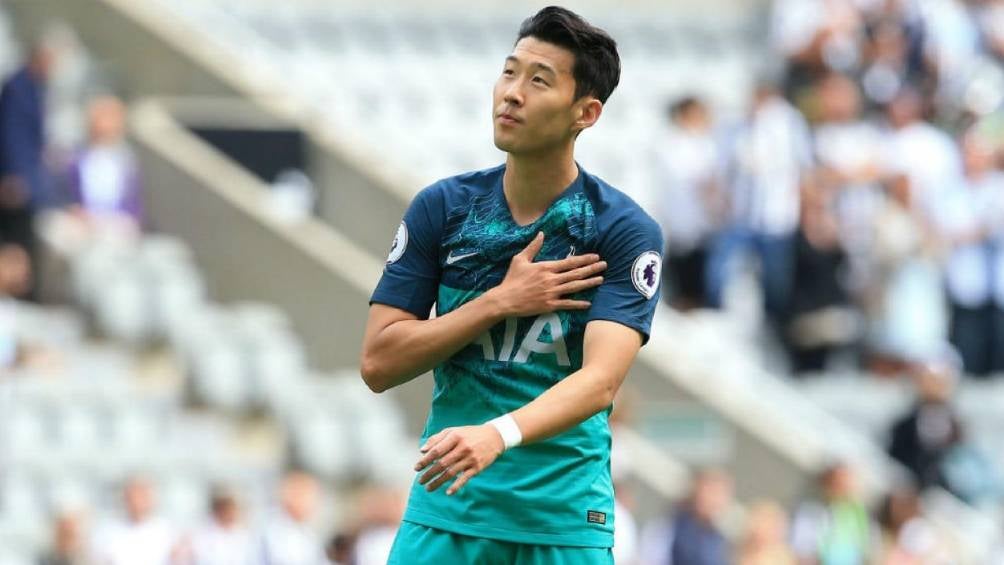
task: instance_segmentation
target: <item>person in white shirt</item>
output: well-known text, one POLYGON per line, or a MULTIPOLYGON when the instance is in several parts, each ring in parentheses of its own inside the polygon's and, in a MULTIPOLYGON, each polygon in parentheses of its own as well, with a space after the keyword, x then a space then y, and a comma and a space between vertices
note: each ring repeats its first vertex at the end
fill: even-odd
POLYGON ((965 174, 939 198, 937 223, 947 248, 944 269, 945 281, 951 308, 950 340, 961 356, 966 373, 977 375, 987 375, 994 369, 995 341, 993 290, 994 277, 993 268, 994 252, 992 234, 1004 219, 998 206, 1004 192, 1004 174, 994 169, 994 150, 976 137, 970 136, 964 142, 965 174))
POLYGON ((865 286, 871 269, 867 263, 867 256, 872 246, 873 226, 884 199, 879 181, 882 170, 880 158, 883 138, 878 128, 861 119, 861 96, 855 83, 846 75, 832 74, 819 84, 819 105, 822 118, 814 133, 815 154, 819 162, 818 177, 819 188, 833 195, 841 245, 848 255, 850 263, 850 281, 853 289, 859 290, 865 286))
POLYGON ((730 225, 723 230, 712 245, 706 273, 708 303, 714 307, 721 307, 725 290, 731 279, 733 259, 741 252, 753 253, 759 261, 767 312, 775 322, 784 317, 793 271, 794 236, 798 225, 801 188, 811 172, 812 161, 808 126, 800 113, 777 93, 772 85, 762 84, 757 87, 749 117, 729 137, 727 146, 725 180, 729 196, 730 225))
POLYGON ((267 521, 260 537, 259 557, 257 561, 258 565, 327 565, 327 560, 324 550, 324 543, 312 524, 320 497, 320 487, 314 476, 301 472, 292 472, 283 479, 279 490, 280 509, 267 521))
POLYGON ((195 565, 254 565, 254 543, 252 535, 243 522, 240 504, 235 493, 227 489, 219 488, 210 497, 210 519, 208 523, 192 534, 188 542, 188 554, 186 564, 195 565))
POLYGON ((704 272, 709 242, 721 220, 720 152, 711 130, 711 117, 708 107, 700 100, 689 95, 673 103, 670 110, 671 126, 655 149, 653 157, 653 175, 660 205, 658 216, 667 240, 666 244, 668 267, 665 271, 670 283, 663 286, 673 306, 685 310, 704 305, 704 272))
POLYGON ((126 516, 122 519, 109 522, 98 528, 91 544, 94 562, 101 565, 163 565, 171 563, 177 539, 174 529, 167 521, 154 515, 155 505, 155 495, 153 485, 145 478, 132 478, 126 484, 123 491, 126 516))
POLYGON ((889 127, 884 142, 885 149, 882 159, 886 166, 883 175, 889 177, 905 176, 910 185, 909 190, 914 197, 913 205, 924 216, 929 216, 933 208, 937 206, 940 188, 953 184, 962 173, 962 160, 958 146, 948 134, 924 120, 924 101, 919 92, 907 86, 899 92, 885 109, 889 127))

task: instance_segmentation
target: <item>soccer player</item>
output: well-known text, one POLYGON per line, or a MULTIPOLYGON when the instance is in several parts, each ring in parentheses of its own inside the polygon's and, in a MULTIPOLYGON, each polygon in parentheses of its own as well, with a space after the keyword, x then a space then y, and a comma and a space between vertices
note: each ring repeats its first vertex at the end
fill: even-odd
POLYGON ((619 81, 620 63, 614 40, 567 9, 547 7, 525 21, 495 85, 493 105, 494 142, 508 155, 504 165, 439 181, 418 194, 400 224, 382 277, 373 295, 361 359, 362 376, 373 391, 382 392, 433 369, 435 388, 409 503, 388 562, 404 564, 612 563, 614 497, 609 466, 611 439, 607 420, 612 400, 649 332, 660 279, 662 238, 657 224, 628 197, 579 167, 573 158, 575 138, 599 119, 605 102, 619 81), (428 319, 434 302, 437 317, 428 319))

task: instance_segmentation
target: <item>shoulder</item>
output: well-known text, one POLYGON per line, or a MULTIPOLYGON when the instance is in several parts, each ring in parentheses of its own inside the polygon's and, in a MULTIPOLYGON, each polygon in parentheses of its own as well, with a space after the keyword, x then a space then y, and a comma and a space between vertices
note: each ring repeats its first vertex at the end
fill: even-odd
POLYGON ((597 227, 601 241, 625 232, 630 234, 661 238, 661 232, 658 223, 638 204, 631 197, 599 178, 583 171, 586 176, 583 188, 593 207, 596 218, 597 227))
POLYGON ((419 196, 425 198, 435 198, 447 201, 469 200, 479 195, 490 191, 501 178, 505 170, 503 165, 489 169, 465 173, 437 181, 420 192, 419 196))
POLYGON ((426 206, 436 206, 439 210, 446 211, 462 206, 466 206, 468 202, 480 195, 490 192, 491 188, 498 182, 504 171, 504 166, 500 165, 492 168, 464 173, 441 179, 422 189, 415 197, 415 202, 420 202, 426 206))

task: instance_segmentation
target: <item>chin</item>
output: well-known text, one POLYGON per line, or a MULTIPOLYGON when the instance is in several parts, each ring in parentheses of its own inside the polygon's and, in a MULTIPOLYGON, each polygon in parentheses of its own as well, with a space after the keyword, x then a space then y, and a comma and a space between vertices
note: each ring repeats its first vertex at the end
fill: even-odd
POLYGON ((496 148, 502 151, 507 153, 511 152, 516 148, 516 144, 512 140, 496 135, 494 138, 494 144, 496 148))

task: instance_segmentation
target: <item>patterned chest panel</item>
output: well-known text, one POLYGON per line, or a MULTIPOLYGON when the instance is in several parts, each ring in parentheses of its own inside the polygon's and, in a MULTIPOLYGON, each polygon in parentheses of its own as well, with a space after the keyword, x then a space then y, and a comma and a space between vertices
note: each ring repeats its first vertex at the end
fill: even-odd
POLYGON ((451 288, 484 291, 500 283, 513 256, 522 251, 539 231, 543 231, 545 236, 544 246, 537 260, 563 259, 570 254, 583 254, 596 250, 596 221, 592 206, 585 194, 578 192, 567 195, 556 201, 540 219, 526 226, 519 226, 514 223, 504 201, 496 192, 492 191, 472 199, 469 206, 449 211, 440 256, 442 267, 442 284, 451 288))

